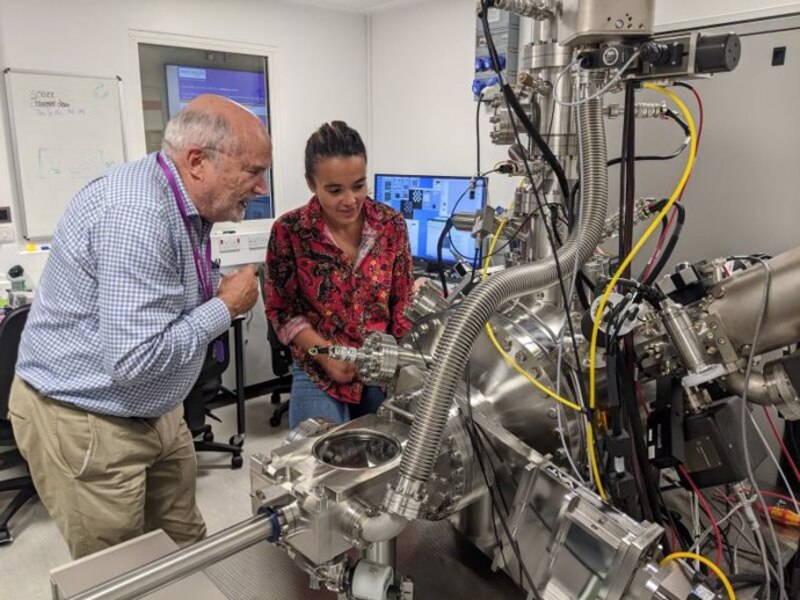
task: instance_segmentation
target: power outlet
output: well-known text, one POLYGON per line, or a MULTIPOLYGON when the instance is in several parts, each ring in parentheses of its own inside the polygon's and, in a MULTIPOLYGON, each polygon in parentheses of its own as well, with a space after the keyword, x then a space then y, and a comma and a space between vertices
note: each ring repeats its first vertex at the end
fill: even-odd
POLYGON ((248 236, 248 249, 250 250, 267 249, 269 235, 266 231, 263 233, 250 233, 248 236))
POLYGON ((14 226, 10 224, 0 225, 0 244, 11 243, 15 241, 15 237, 14 226))
POLYGON ((234 234, 230 235, 223 235, 218 238, 218 248, 220 253, 226 253, 239 252, 242 247, 241 236, 238 234, 234 234))

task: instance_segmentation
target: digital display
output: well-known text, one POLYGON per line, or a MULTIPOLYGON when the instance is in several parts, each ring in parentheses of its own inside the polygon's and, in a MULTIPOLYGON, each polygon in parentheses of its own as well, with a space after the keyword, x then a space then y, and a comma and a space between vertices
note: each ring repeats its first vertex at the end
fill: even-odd
MULTIPOLYGON (((375 199, 391 206, 403 215, 407 223, 412 254, 415 259, 431 262, 437 262, 437 246, 439 238, 448 219, 454 212, 474 212, 486 206, 486 178, 376 174, 375 179, 375 199)), ((470 233, 452 229, 443 241, 443 262, 453 264, 458 258, 453 249, 470 261, 475 257, 475 240, 470 233)))

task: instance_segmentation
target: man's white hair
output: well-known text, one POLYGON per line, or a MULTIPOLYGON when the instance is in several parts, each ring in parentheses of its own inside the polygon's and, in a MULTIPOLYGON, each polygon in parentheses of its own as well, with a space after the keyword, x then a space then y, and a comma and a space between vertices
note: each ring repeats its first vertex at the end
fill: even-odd
POLYGON ((164 134, 161 148, 171 157, 190 146, 199 146, 210 152, 212 158, 216 156, 215 151, 219 151, 234 154, 238 152, 238 143, 235 141, 233 131, 228 121, 224 116, 206 111, 199 111, 186 108, 182 110, 168 122, 164 134))

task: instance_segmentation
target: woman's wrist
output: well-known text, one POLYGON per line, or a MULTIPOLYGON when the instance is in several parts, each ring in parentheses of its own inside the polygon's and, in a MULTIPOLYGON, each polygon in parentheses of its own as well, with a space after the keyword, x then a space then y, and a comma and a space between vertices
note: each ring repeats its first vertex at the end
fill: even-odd
POLYGON ((323 339, 317 343, 308 346, 304 352, 305 355, 321 366, 329 360, 327 353, 315 351, 320 348, 327 348, 331 344, 323 339))

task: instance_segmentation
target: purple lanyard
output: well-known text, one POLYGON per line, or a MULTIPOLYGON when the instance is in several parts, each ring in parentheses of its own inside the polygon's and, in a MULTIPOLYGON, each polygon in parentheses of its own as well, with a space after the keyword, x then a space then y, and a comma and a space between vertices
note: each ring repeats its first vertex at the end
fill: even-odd
MULTIPOLYGON (((205 245, 205 259, 204 261, 200 251, 196 246, 193 239, 192 230, 188 215, 184 198, 174 175, 160 152, 157 155, 157 162, 167 179, 172 190, 188 236, 190 241, 195 266, 202 290, 203 302, 209 301, 214 295, 212 276, 211 245, 208 241, 205 245)), ((217 361, 221 363, 225 361, 225 349, 221 340, 217 339, 213 345, 213 354, 217 361)))
POLYGON ((205 261, 203 258, 199 249, 195 246, 189 219, 184 198, 176 179, 161 153, 157 153, 157 159, 158 163, 167 179, 173 192, 180 213, 186 230, 189 237, 195 266, 202 289, 204 303, 209 300, 214 296, 212 278, 211 274, 212 264, 210 243, 205 243, 205 261))

